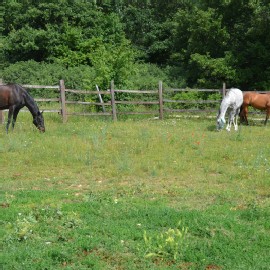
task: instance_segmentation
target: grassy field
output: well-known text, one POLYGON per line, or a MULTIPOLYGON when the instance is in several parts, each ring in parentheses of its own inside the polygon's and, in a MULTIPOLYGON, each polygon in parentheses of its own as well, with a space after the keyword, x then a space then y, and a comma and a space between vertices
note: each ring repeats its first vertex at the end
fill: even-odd
POLYGON ((118 121, 114 123, 109 120, 92 120, 88 118, 70 118, 67 124, 62 124, 58 116, 45 114, 46 133, 40 134, 33 125, 30 113, 19 114, 15 130, 7 135, 3 126, 0 131, 1 241, 0 269, 135 269, 269 269, 270 227, 270 125, 265 127, 259 122, 250 126, 242 126, 238 132, 215 131, 215 120, 183 118, 162 121, 150 119, 118 121))

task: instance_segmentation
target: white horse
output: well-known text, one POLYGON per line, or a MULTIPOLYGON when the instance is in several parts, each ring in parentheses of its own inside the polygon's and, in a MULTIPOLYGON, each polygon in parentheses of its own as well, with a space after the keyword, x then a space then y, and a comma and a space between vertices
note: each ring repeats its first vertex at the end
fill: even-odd
POLYGON ((232 123, 234 124, 234 127, 237 132, 238 128, 237 119, 239 114, 240 108, 243 102, 243 94, 241 90, 236 88, 231 88, 227 93, 223 99, 221 103, 217 119, 217 130, 221 130, 224 126, 226 122, 225 117, 225 115, 228 109, 230 110, 228 121, 228 124, 226 128, 227 131, 230 131, 232 123))

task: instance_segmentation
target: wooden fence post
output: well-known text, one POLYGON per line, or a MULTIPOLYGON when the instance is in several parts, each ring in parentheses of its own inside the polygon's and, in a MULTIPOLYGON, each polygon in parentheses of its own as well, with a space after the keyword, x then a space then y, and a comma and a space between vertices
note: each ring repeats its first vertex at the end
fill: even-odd
POLYGON ((112 79, 110 89, 111 97, 111 101, 112 111, 113 121, 117 121, 117 115, 116 110, 115 97, 114 86, 114 82, 112 79))
MULTIPOLYGON (((0 124, 4 124, 4 112, 2 109, 0 112, 0 124)), ((3 82, 1 78, 0 80, 0 84, 3 84, 3 82)))
MULTIPOLYGON (((99 100, 101 104, 103 112, 105 113, 106 112, 103 99, 102 98, 101 94, 98 94, 99 100)), ((99 93, 100 91, 98 85, 96 85, 96 89, 99 93)))
POLYGON ((159 119, 162 120, 163 118, 163 88, 162 81, 159 81, 159 90, 158 88, 159 96, 159 119))
POLYGON ((64 80, 60 80, 59 84, 60 90, 60 96, 61 108, 61 112, 63 123, 66 123, 67 121, 66 103, 65 96, 65 89, 64 80))
POLYGON ((223 82, 222 94, 222 98, 224 98, 226 94, 226 84, 227 83, 223 82))

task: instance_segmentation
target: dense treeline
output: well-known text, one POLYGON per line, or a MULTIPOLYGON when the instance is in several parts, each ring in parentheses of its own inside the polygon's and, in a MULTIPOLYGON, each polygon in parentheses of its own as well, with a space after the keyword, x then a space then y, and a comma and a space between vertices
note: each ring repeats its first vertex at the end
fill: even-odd
POLYGON ((237 86, 244 90, 251 89, 270 90, 270 4, 268 0, 110 0, 7 0, 0 5, 0 56, 1 68, 0 75, 6 81, 18 81, 22 83, 54 83, 61 78, 68 79, 71 86, 89 88, 97 84, 105 89, 112 78, 119 87, 149 88, 156 85, 158 79, 162 79, 169 87, 220 87, 224 80, 228 86, 237 86))

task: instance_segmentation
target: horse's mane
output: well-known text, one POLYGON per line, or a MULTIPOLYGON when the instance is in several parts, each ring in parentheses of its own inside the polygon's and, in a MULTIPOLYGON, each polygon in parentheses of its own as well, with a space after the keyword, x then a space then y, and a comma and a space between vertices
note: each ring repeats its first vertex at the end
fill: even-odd
POLYGON ((12 84, 15 88, 16 91, 19 92, 21 91, 23 93, 24 99, 25 104, 27 108, 28 108, 32 115, 39 113, 39 109, 34 99, 22 85, 15 83, 13 84, 12 84))

